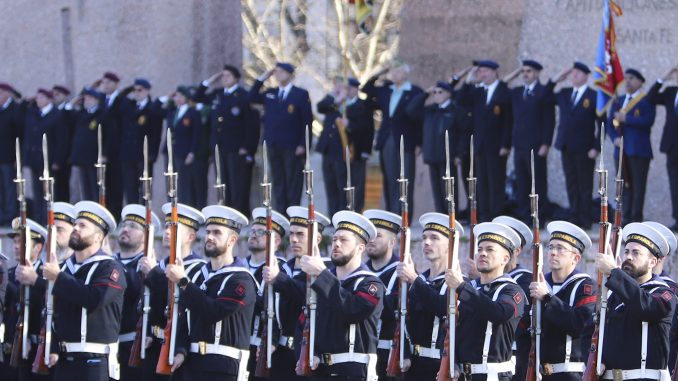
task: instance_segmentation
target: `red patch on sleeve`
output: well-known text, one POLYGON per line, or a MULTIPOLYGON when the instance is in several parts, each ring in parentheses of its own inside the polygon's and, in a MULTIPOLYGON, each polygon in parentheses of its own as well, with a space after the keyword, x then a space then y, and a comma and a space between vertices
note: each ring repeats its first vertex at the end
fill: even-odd
POLYGON ((242 284, 238 284, 238 285, 235 289, 235 293, 240 296, 243 296, 245 293, 246 289, 244 285, 242 284))
POLYGON ((521 293, 516 293, 513 297, 513 299, 516 304, 520 304, 521 303, 523 299, 521 293))
POLYGON ((578 307, 594 303, 598 302, 597 301, 597 297, 596 295, 593 295, 583 298, 577 302, 575 307, 578 307))
POLYGON ((667 302, 671 301, 671 300, 673 296, 671 292, 669 291, 664 291, 660 296, 663 300, 667 302))
POLYGON ((114 269, 111 274, 110 277, 111 280, 115 282, 117 282, 119 278, 120 274, 116 269, 114 269))
POLYGON ((373 296, 368 294, 361 291, 359 291, 355 294, 358 296, 366 300, 372 304, 375 305, 378 303, 378 299, 377 298, 373 296))
POLYGON ((368 292, 371 296, 375 296, 378 290, 378 286, 373 283, 371 283, 368 287, 368 292))
POLYGON ((591 295, 593 294, 593 290, 592 285, 584 285, 583 289, 583 293, 586 295, 591 295))

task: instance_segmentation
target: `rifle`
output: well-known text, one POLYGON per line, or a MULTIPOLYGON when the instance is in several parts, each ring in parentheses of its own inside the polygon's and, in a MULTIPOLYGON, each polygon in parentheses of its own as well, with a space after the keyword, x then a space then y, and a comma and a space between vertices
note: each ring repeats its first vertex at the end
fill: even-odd
MULTIPOLYGON (((386 371, 388 377, 396 378, 401 376, 404 365, 405 335, 406 330, 407 300, 407 294, 408 286, 406 280, 401 280, 398 286, 399 309, 395 311, 395 317, 398 322, 396 326, 389 354, 386 371)), ((408 180, 405 176, 404 157, 404 141, 401 135, 400 144, 400 176, 398 180, 400 187, 401 218, 402 222, 400 237, 400 259, 401 263, 407 262, 410 252, 410 234, 408 204, 407 194, 408 188, 408 180)))
POLYGON ((102 127, 99 123, 97 131, 97 149, 97 162, 95 166, 97 170, 97 183, 99 190, 99 204, 105 207, 106 205, 106 188, 105 179, 106 169, 106 165, 103 160, 102 145, 102 127))
MULTIPOLYGON (((148 139, 145 135, 143 148, 144 158, 144 165, 143 174, 140 180, 143 187, 143 197, 146 210, 144 229, 144 256, 148 256, 153 248, 154 240, 154 227, 152 217, 152 202, 151 198, 152 192, 152 177, 149 173, 148 162, 148 139)), ((142 315, 138 321, 135 330, 135 339, 132 345, 128 362, 128 366, 138 368, 142 366, 142 362, 146 357, 146 344, 148 317, 150 310, 150 291, 148 287, 144 285, 142 315)), ((144 284, 144 274, 140 272, 141 284, 144 284)))
POLYGON ((612 229, 612 234, 611 239, 613 252, 616 258, 620 254, 621 250, 622 237, 623 191, 625 184, 624 177, 623 164, 624 150, 623 146, 624 142, 624 138, 622 135, 618 166, 615 182, 616 189, 615 190, 615 203, 616 203, 614 219, 614 225, 612 229))
POLYGON ((474 154, 473 135, 471 135, 470 144, 470 160, 469 177, 467 178, 468 184, 468 205, 470 221, 469 253, 471 259, 473 259, 477 250, 475 239, 475 235, 472 231, 478 222, 477 215, 477 204, 476 193, 477 179, 474 175, 474 154))
MULTIPOLYGON (((19 263, 23 266, 29 266, 30 262, 29 257, 32 244, 30 228, 27 224, 27 212, 25 196, 25 180, 22 176, 22 169, 19 138, 16 138, 15 142, 16 158, 16 177, 14 181, 17 187, 17 198, 20 205, 19 234, 20 238, 19 257, 20 255, 19 263)), ((20 367, 22 360, 28 359, 29 349, 28 336, 29 312, 30 286, 20 286, 19 303, 20 309, 16 327, 16 331, 13 342, 10 360, 10 367, 20 367)))
MULTIPOLYGON (((532 298, 531 325, 531 347, 528 358, 528 367, 525 380, 530 381, 541 380, 540 366, 541 366, 540 358, 541 342, 541 302, 535 298, 532 298)), ((534 276, 537 280, 542 271, 542 248, 540 239, 540 235, 538 211, 538 196, 535 185, 534 153, 531 149, 531 164, 532 184, 530 197, 534 239, 532 244, 533 262, 533 272, 534 276)))
MULTIPOLYGON (((316 278, 307 274, 306 279, 306 304, 304 307, 304 327, 302 335, 302 343, 299 361, 295 371, 298 376, 310 377, 312 374, 311 363, 313 358, 315 339, 315 325, 317 305, 317 300, 316 295, 311 286, 316 278)), ((313 256, 317 238, 317 223, 315 220, 314 201, 313 182, 313 170, 311 169, 310 162, 309 148, 310 144, 308 129, 306 131, 306 150, 307 154, 305 167, 303 171, 306 179, 306 193, 308 200, 308 226, 307 255, 313 256)), ((350 188, 350 174, 349 174, 347 187, 350 188)), ((350 159, 347 158, 347 166, 350 159)))
MULTIPOLYGON (((158 362, 156 368, 156 373, 163 375, 172 375, 171 369, 174 362, 174 352, 176 340, 176 333, 178 314, 179 286, 168 279, 168 297, 166 310, 167 322, 164 331, 164 341, 162 345, 158 362)), ((170 235, 170 247, 168 264, 176 264, 177 251, 181 250, 178 240, 178 216, 177 193, 177 184, 178 174, 174 171, 173 164, 172 137, 171 129, 167 129, 167 135, 168 165, 165 174, 167 181, 168 196, 171 203, 171 219, 169 223, 170 235)))
MULTIPOLYGON (((43 325, 40 332, 39 342, 32 368, 32 373, 43 375, 49 375, 49 370, 48 366, 50 352, 52 328, 53 312, 53 294, 52 296, 53 281, 49 281, 45 297, 45 305, 43 325)), ((43 185, 43 196, 47 204, 48 218, 47 230, 48 234, 46 256, 46 260, 49 264, 56 256, 56 227, 54 223, 53 197, 54 185, 54 178, 49 173, 47 135, 43 133, 42 142, 43 164, 43 175, 39 178, 43 185)))
MULTIPOLYGON (((436 378, 437 381, 442 381, 455 379, 455 373, 454 369, 455 365, 456 335, 457 309, 457 298, 456 289, 448 289, 447 294, 448 302, 447 331, 445 339, 441 359, 440 368, 436 378)), ((448 269, 452 269, 455 263, 456 257, 458 250, 458 237, 456 229, 456 221, 454 195, 454 177, 451 176, 450 165, 448 132, 446 131, 445 143, 446 153, 446 172, 443 178, 446 184, 446 199, 448 203, 449 226, 448 269)))
MULTIPOLYGON (((603 273, 598 272, 597 279, 598 290, 597 299, 597 306, 594 318, 595 327, 591 339, 591 343, 590 350, 586 367, 582 377, 582 381, 598 381, 603 372, 601 360, 607 305, 607 290, 605 286, 603 273)), ((600 154, 599 167, 596 171, 599 176, 599 192, 601 199, 600 211, 599 248, 599 253, 605 253, 610 241, 610 224, 608 218, 608 205, 607 186, 608 172, 604 168, 604 162, 603 147, 605 135, 605 127, 603 122, 600 131, 601 149, 600 154)))
MULTIPOLYGON (((272 349, 273 323, 275 317, 274 300, 275 295, 272 284, 267 284, 264 293, 264 301, 265 305, 262 311, 262 321, 267 321, 266 330, 262 331, 261 343, 257 352, 255 377, 268 378, 270 374, 272 349)), ((267 148, 264 141, 263 150, 263 177, 261 185, 263 196, 263 204, 266 209, 266 254, 265 266, 271 267, 277 265, 274 252, 273 242, 271 192, 271 183, 268 178, 268 161, 267 148)))
POLYGON ((347 179, 346 186, 344 190, 346 194, 346 201, 347 199, 346 209, 350 211, 354 211, 354 207, 355 207, 354 203, 355 187, 352 186, 351 181, 350 151, 349 146, 345 146, 345 159, 347 174, 347 179))
POLYGON ((215 164, 216 176, 214 188, 215 188, 217 195, 217 205, 225 205, 226 193, 226 187, 225 183, 222 183, 221 174, 221 168, 220 153, 219 146, 215 144, 215 164))

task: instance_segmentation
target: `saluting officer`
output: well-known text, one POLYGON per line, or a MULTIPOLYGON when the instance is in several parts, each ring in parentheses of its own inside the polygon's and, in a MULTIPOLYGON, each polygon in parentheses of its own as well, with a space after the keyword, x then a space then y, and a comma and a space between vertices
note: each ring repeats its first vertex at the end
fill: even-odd
POLYGON ((305 152, 305 128, 311 125, 313 118, 311 103, 308 91, 293 84, 295 67, 291 63, 277 62, 275 68, 258 77, 250 91, 250 102, 264 105, 264 139, 267 143, 273 186, 274 206, 279 210, 285 210, 288 206, 297 205, 300 201, 302 191, 303 177, 299 175, 303 170, 305 155, 310 153, 305 152), (264 81, 271 77, 275 77, 278 86, 261 91, 264 81))
POLYGON ((248 350, 249 336, 249 328, 253 313, 256 296, 257 283, 249 272, 243 259, 234 257, 233 250, 236 245, 240 231, 248 222, 247 218, 241 213, 229 207, 213 205, 201 210, 206 219, 205 255, 209 258, 209 262, 200 269, 203 275, 201 283, 194 282, 185 268, 182 260, 178 260, 176 264, 167 266, 165 272, 169 280, 178 284, 182 291, 180 301, 186 308, 188 312, 182 315, 181 326, 184 331, 177 345, 173 370, 183 365, 183 381, 215 381, 220 380, 245 381, 247 377, 246 365, 250 354, 248 350))
POLYGON ((12 98, 16 90, 9 84, 0 82, 0 225, 9 225, 18 212, 16 190, 16 186, 13 182, 15 171, 15 139, 23 135, 23 125, 21 105, 12 98))
POLYGON ((119 379, 119 369, 117 361, 118 337, 126 281, 123 268, 114 258, 101 250, 102 241, 108 233, 115 230, 116 224, 110 212, 96 202, 82 201, 75 205, 78 216, 69 244, 75 251, 74 255, 67 260, 62 269, 56 262, 43 263, 43 276, 50 281, 54 281, 53 293, 56 300, 53 325, 52 350, 50 357, 50 366, 56 365, 54 379, 58 381, 82 378, 93 380, 106 381, 110 378, 119 379))
POLYGON ((354 210, 359 211, 364 210, 367 159, 368 160, 372 154, 373 142, 375 133, 374 120, 374 111, 375 105, 368 99, 362 99, 359 97, 360 89, 360 83, 356 78, 349 77, 347 83, 346 115, 345 126, 347 127, 350 141, 351 163, 351 174, 352 184, 355 188, 354 203, 354 210))
POLYGON ((549 264, 552 271, 546 274, 540 273, 537 280, 530 284, 530 296, 542 302, 541 317, 541 362, 540 367, 544 380, 566 380, 579 381, 585 368, 593 325, 593 318, 596 299, 594 282, 588 274, 579 271, 575 268, 592 244, 588 235, 580 228, 566 221, 553 221, 548 224, 547 229, 550 234, 549 244, 547 248, 549 264))
MULTIPOLYGON (((30 286, 28 298, 29 306, 28 326, 23 328, 28 332, 30 349, 27 360, 22 360, 18 370, 19 380, 48 380, 49 376, 36 375, 31 372, 31 367, 36 355, 42 323, 42 313, 44 305, 47 283, 42 276, 42 271, 43 262, 40 257, 48 235, 46 229, 31 219, 27 219, 27 224, 31 230, 32 247, 28 259, 28 266, 19 265, 9 270, 9 282, 15 283, 17 287, 30 286)), ((8 235, 14 241, 13 250, 18 263, 20 260, 20 235, 16 232, 19 227, 19 218, 15 218, 12 225, 15 231, 8 235)), ((14 331, 14 326, 6 328, 14 331)), ((20 312, 16 310, 17 317, 20 312)), ((19 305, 18 309, 24 308, 19 305)), ((6 360, 9 361, 9 355, 6 360)))
POLYGON ((393 253, 399 231, 400 232, 402 220, 401 216, 383 210, 372 209, 362 212, 373 223, 377 232, 376 237, 368 242, 366 249, 368 259, 365 264, 369 270, 375 273, 385 286, 383 302, 384 307, 377 326, 377 334, 379 339, 377 349, 377 374, 380 380, 390 380, 386 376, 386 368, 396 325, 395 312, 399 307, 399 297, 397 289, 398 283, 396 268, 401 258, 393 253))
POLYGON ((376 228, 366 217, 354 212, 340 211, 333 216, 332 220, 335 230, 333 238, 331 258, 335 268, 329 270, 320 256, 304 256, 301 260, 301 270, 316 279, 311 286, 317 296, 317 308, 316 331, 323 333, 316 335, 315 351, 311 366, 314 371, 313 380, 375 380, 376 353, 378 339, 376 329, 383 306, 384 285, 375 274, 368 270, 361 260, 367 243, 376 236, 376 228))
POLYGON ((616 96, 611 106, 606 127, 608 135, 615 145, 615 159, 619 161, 619 148, 621 144, 621 137, 625 137, 624 142, 624 150, 623 167, 627 172, 626 180, 628 185, 623 195, 623 207, 624 225, 630 222, 642 222, 648 171, 650 162, 653 157, 650 139, 650 132, 655 120, 656 106, 650 102, 642 91, 645 79, 638 70, 630 68, 625 71, 625 80, 626 93, 623 100, 616 96))
POLYGON ((250 107, 249 93, 240 85, 241 73, 235 66, 226 64, 222 71, 215 74, 207 80, 203 81, 196 91, 195 100, 210 107, 210 140, 209 145, 210 149, 216 145, 220 147, 222 177, 221 181, 226 184, 226 197, 225 204, 229 205, 243 213, 249 212, 250 208, 249 203, 252 172, 260 134, 260 126, 255 121, 253 112, 250 107), (206 93, 211 86, 215 87, 210 94, 206 93))
MULTIPOLYGON (((412 349, 410 359, 405 359, 404 376, 405 380, 435 380, 440 366, 441 352, 445 337, 444 325, 447 309, 447 300, 446 293, 449 287, 445 283, 445 272, 447 268, 449 251, 449 216, 439 213, 426 213, 420 217, 419 221, 423 229, 422 235, 423 255, 430 263, 429 269, 418 275, 411 260, 398 265, 398 276, 411 285, 408 292, 408 307, 407 332, 412 349)), ((463 229, 457 220, 455 227, 458 235, 463 235, 463 229)))
POLYGON ((54 223, 56 227, 56 240, 57 246, 56 250, 58 263, 63 264, 73 253, 73 249, 69 247, 70 236, 74 228, 75 219, 77 218, 77 214, 73 205, 65 202, 56 202, 53 204, 54 216, 54 223))
POLYGON ((101 125, 104 129, 106 124, 101 106, 102 94, 93 89, 87 88, 82 90, 83 106, 76 116, 75 128, 70 153, 70 161, 74 167, 78 168, 80 176, 79 182, 82 200, 98 200, 97 171, 95 165, 97 161, 97 128, 101 125))
POLYGON ((514 371, 514 365, 511 361, 512 352, 511 348, 518 323, 523 314, 525 301, 525 296, 520 287, 511 277, 504 273, 505 267, 516 247, 520 245, 520 237, 513 229, 503 224, 491 222, 478 224, 474 229, 478 244, 478 252, 475 257, 476 265, 481 278, 471 281, 465 281, 458 267, 446 271, 445 281, 449 287, 457 290, 459 305, 456 339, 456 358, 460 373, 466 380, 510 380, 514 371))
MULTIPOLYGON (((136 336, 136 326, 142 313, 139 308, 140 300, 143 304, 143 286, 139 271, 139 260, 145 255, 154 255, 150 253, 145 253, 146 247, 144 228, 145 224, 146 209, 143 205, 131 204, 124 207, 121 215, 122 221, 118 228, 118 236, 117 241, 121 251, 114 256, 123 267, 127 285, 125 290, 119 338, 119 354, 122 380, 142 380, 142 368, 129 367, 128 363, 132 346, 136 336)), ((151 223, 156 231, 160 231, 161 227, 160 221, 153 211, 151 223)))
POLYGON ((546 84, 547 88, 552 91, 558 83, 563 81, 568 77, 573 87, 565 88, 554 94, 551 100, 559 107, 559 120, 554 147, 561 151, 562 163, 570 208, 570 222, 587 230, 591 225, 591 201, 593 189, 593 177, 595 161, 600 145, 600 135, 596 130, 596 92, 587 85, 588 78, 591 71, 588 66, 581 62, 574 62, 573 66, 564 70, 546 84))
MULTIPOLYGON (((148 328, 150 343, 146 350, 146 358, 143 362, 143 380, 151 380, 166 381, 170 377, 156 374, 156 367, 162 345, 165 339, 170 340, 164 337, 164 331, 167 321, 165 311, 168 300, 168 281, 164 272, 167 267, 169 256, 165 257, 162 261, 157 262, 155 253, 149 253, 139 260, 139 267, 145 276, 144 285, 150 288, 150 310, 148 320, 148 328)), ((207 263, 193 251, 192 247, 197 238, 197 232, 205 220, 203 214, 198 210, 184 204, 178 204, 179 223, 177 229, 177 241, 181 243, 181 247, 177 247, 177 257, 181 257, 185 272, 193 283, 200 283, 202 275, 201 268, 207 263)), ((171 219, 171 203, 163 204, 162 210, 165 215, 165 229, 163 237, 163 246, 168 249, 170 245, 170 227, 168 223, 171 219)))
MULTIPOLYGON (((263 266, 263 281, 272 283, 276 292, 280 294, 278 317, 280 324, 280 336, 277 342, 276 349, 272 356, 271 380, 305 380, 305 377, 297 376, 295 370, 297 356, 301 347, 301 338, 298 334, 304 328, 299 326, 299 319, 306 301, 304 296, 306 279, 307 275, 301 270, 301 259, 305 255, 309 255, 308 250, 308 208, 299 206, 291 206, 286 210, 290 220, 289 236, 290 248, 294 256, 283 265, 283 271, 279 270, 278 266, 263 266)), ((321 242, 324 228, 331 225, 331 221, 324 215, 316 211, 315 218, 317 225, 316 245, 321 242)), ((331 268, 330 258, 323 258, 327 266, 331 268)))

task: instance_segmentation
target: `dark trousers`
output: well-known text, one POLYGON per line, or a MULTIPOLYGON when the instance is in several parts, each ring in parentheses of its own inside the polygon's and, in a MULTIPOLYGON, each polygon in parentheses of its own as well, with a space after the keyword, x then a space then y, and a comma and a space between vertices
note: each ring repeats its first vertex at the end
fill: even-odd
MULTIPOLYGON (((386 210, 397 214, 401 214, 400 193, 400 183, 397 181, 400 176, 400 160, 399 145, 394 137, 389 137, 386 141, 379 155, 381 168, 383 176, 383 191, 386 210)), ((415 176, 415 153, 405 151, 404 156, 405 176, 408 180, 407 201, 408 199, 408 214, 413 215, 413 199, 415 176)))
POLYGON ((311 377, 311 381, 364 381, 366 377, 358 377, 342 376, 337 375, 333 376, 315 376, 311 377))
MULTIPOLYGON (((570 373, 557 373, 549 376, 543 375, 542 376, 542 381, 581 381, 582 379, 582 373, 580 372, 574 372, 570 373)), ((521 379, 521 381, 525 380, 521 379)))
POLYGON ((298 381, 307 380, 307 378, 298 376, 297 377, 295 369, 297 360, 293 350, 286 347, 278 346, 276 350, 272 354, 272 364, 269 380, 290 381, 298 381))
POLYGON ((362 159, 355 159, 351 164, 351 174, 352 184, 355 188, 354 203, 354 209, 358 212, 362 212, 364 208, 365 200, 366 171, 366 160, 362 159))
POLYGON ((595 160, 589 158, 586 152, 582 153, 573 153, 566 151, 562 151, 561 155, 562 159, 562 164, 566 182, 567 193, 570 206, 570 222, 581 227, 586 230, 591 227, 592 215, 592 203, 593 177, 595 160))
POLYGON ((0 167, 0 225, 10 225, 13 218, 18 215, 18 207, 16 189, 16 185, 13 181, 16 174, 15 169, 13 164, 2 164, 0 167))
MULTIPOLYGON (((530 217, 531 213, 531 205, 529 197, 531 190, 532 175, 531 174, 531 156, 529 151, 514 150, 514 162, 516 178, 515 187, 515 192, 517 208, 515 212, 517 217, 529 226, 532 222, 530 217)), ((535 167, 535 185, 536 191, 539 196, 539 204, 540 218, 543 217, 544 208, 543 206, 547 200, 547 162, 546 157, 539 156, 535 153, 534 157, 535 167)))
POLYGON ((651 159, 645 157, 625 156, 626 163, 625 168, 627 169, 630 180, 629 186, 624 188, 623 199, 623 215, 625 223, 636 222, 643 222, 643 212, 649 167, 651 159))
POLYGON ((528 363, 529 352, 531 348, 531 338, 529 332, 523 330, 519 330, 520 333, 515 337, 516 349, 513 353, 516 358, 516 363, 514 375, 512 380, 519 381, 524 381, 527 369, 528 363))
POLYGON ((106 169, 106 208, 110 211, 112 215, 117 217, 121 215, 123 200, 123 194, 122 167, 118 158, 115 160, 109 160, 106 169))
POLYGON ((249 203, 253 166, 253 161, 248 161, 245 155, 240 155, 236 152, 229 152, 221 155, 222 183, 225 184, 226 195, 225 204, 236 209, 247 216, 251 212, 249 203))
MULTIPOLYGON (((442 179, 445 175, 446 163, 437 163, 435 164, 428 164, 429 168, 430 181, 435 208, 435 212, 447 214, 448 212, 448 204, 446 199, 447 195, 446 182, 442 179)), ((453 192, 457 212, 458 210, 459 191, 458 193, 459 186, 456 180, 456 167, 451 167, 451 176, 455 177, 454 192, 453 192)))
POLYGON ((122 185, 126 204, 140 203, 140 179, 143 173, 143 161, 139 162, 133 161, 124 161, 121 166, 122 180, 123 184, 122 185))
POLYGON ((503 212, 505 197, 506 171, 506 157, 502 157, 497 153, 485 153, 476 154, 474 159, 476 164, 477 176, 478 180, 477 185, 478 214, 479 222, 489 221, 503 212))
POLYGON ((82 200, 98 201, 97 171, 93 165, 91 166, 78 166, 80 179, 80 187, 82 200))
POLYGON ((346 195, 344 189, 346 185, 346 167, 344 162, 330 157, 326 155, 323 155, 322 162, 322 168, 328 207, 328 212, 330 217, 340 210, 345 210, 347 204, 346 195))
POLYGON ((269 167, 269 173, 272 177, 272 182, 274 201, 274 208, 279 211, 284 212, 289 206, 296 205, 300 203, 304 178, 302 171, 304 167, 305 155, 297 156, 293 149, 286 149, 272 145, 268 145, 269 167))
MULTIPOLYGON (((151 346, 146 349, 145 358, 142 364, 142 376, 144 381, 169 381, 170 377, 164 375, 160 375, 156 373, 156 369, 160 353, 162 343, 158 340, 154 339, 151 346)), ((179 378, 175 377, 176 380, 182 380, 179 378)), ((178 369, 182 370, 183 366, 178 369)))
POLYGON ((396 379, 391 377, 387 377, 386 373, 386 369, 388 365, 389 350, 383 349, 377 349, 377 355, 376 372, 378 376, 378 381, 393 381, 396 379))
POLYGON ((108 368, 108 359, 103 356, 99 357, 85 358, 74 357, 66 353, 61 353, 57 362, 55 372, 54 381, 71 381, 76 380, 99 381, 109 381, 108 368))
POLYGON ((670 192, 671 196, 672 208, 672 216, 677 223, 678 221, 678 152, 666 154, 666 165, 668 176, 670 192))
POLYGON ((30 167, 31 173, 31 178, 33 197, 31 216, 35 221, 42 225, 46 225, 47 220, 46 215, 46 203, 43 197, 43 184, 40 178, 42 175, 42 169, 38 168, 30 167))
POLYGON ((51 174, 54 178, 54 200, 57 201, 70 202, 70 183, 71 165, 65 165, 56 170, 52 170, 51 174))
POLYGON ((196 368, 191 360, 191 355, 190 353, 184 366, 183 377, 178 379, 182 381, 237 381, 237 375, 231 375, 219 372, 209 371, 201 369, 196 368))
POLYGON ((200 209, 206 206, 207 190, 207 162, 201 159, 196 159, 190 164, 185 164, 185 158, 175 158, 175 167, 178 174, 177 195, 180 202, 195 208, 200 209))
POLYGON ((440 360, 416 356, 411 356, 411 367, 404 375, 404 381, 424 381, 435 380, 440 367, 440 360))
POLYGON ((120 343, 119 348, 118 356, 120 367, 120 381, 139 381, 143 380, 143 372, 142 367, 137 368, 128 366, 128 364, 133 343, 134 342, 123 342, 125 343, 120 343))

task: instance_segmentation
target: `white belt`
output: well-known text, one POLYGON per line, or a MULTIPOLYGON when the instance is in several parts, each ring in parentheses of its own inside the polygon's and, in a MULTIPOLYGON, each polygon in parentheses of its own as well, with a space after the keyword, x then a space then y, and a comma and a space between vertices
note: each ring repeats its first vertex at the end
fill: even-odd
POLYGON ((255 346, 257 347, 261 345, 261 338, 256 336, 257 335, 254 335, 250 337, 250 345, 255 346))
POLYGON ((614 369, 605 371, 602 378, 604 379, 617 380, 621 380, 642 379, 644 378, 649 379, 662 380, 666 380, 670 379, 670 375, 667 369, 660 370, 654 369, 644 369, 644 373, 642 369, 623 370, 619 369, 614 369))
POLYGON ((392 345, 392 340, 379 340, 378 343, 378 349, 383 349, 390 350, 390 349, 392 345))
POLYGON ((278 345, 285 347, 289 349, 294 349, 294 338, 291 336, 280 336, 279 340, 278 341, 278 345))
POLYGON ((585 368, 585 362, 570 362, 568 363, 562 363, 550 364, 546 363, 542 364, 542 374, 547 375, 558 373, 580 372, 584 372, 585 368))
POLYGON ((482 374, 495 375, 499 373, 510 372, 515 372, 515 366, 510 360, 505 362, 497 363, 475 364, 467 364, 469 363, 462 364, 463 373, 468 374, 482 374))
POLYGON ((68 342, 60 342, 59 347, 62 352, 79 352, 88 353, 101 354, 105 355, 110 353, 110 344, 81 342, 70 343, 68 342))
POLYGON ((355 362, 364 364, 368 364, 370 360, 370 354, 356 353, 345 352, 347 353, 333 354, 326 353, 320 356, 320 362, 326 365, 331 365, 350 362, 355 362))
POLYGON ((440 350, 436 348, 425 347, 423 346, 415 345, 413 349, 414 356, 415 355, 421 357, 423 357, 435 359, 440 359, 440 350))
POLYGON ((243 355, 243 352, 248 352, 250 351, 242 350, 237 348, 224 345, 212 344, 205 342, 190 343, 190 353, 197 353, 202 355, 209 354, 215 354, 224 356, 232 358, 236 360, 240 360, 243 355))
POLYGON ((130 332, 128 333, 127 333, 119 335, 118 341, 119 343, 130 342, 134 341, 136 337, 136 332, 130 332))

